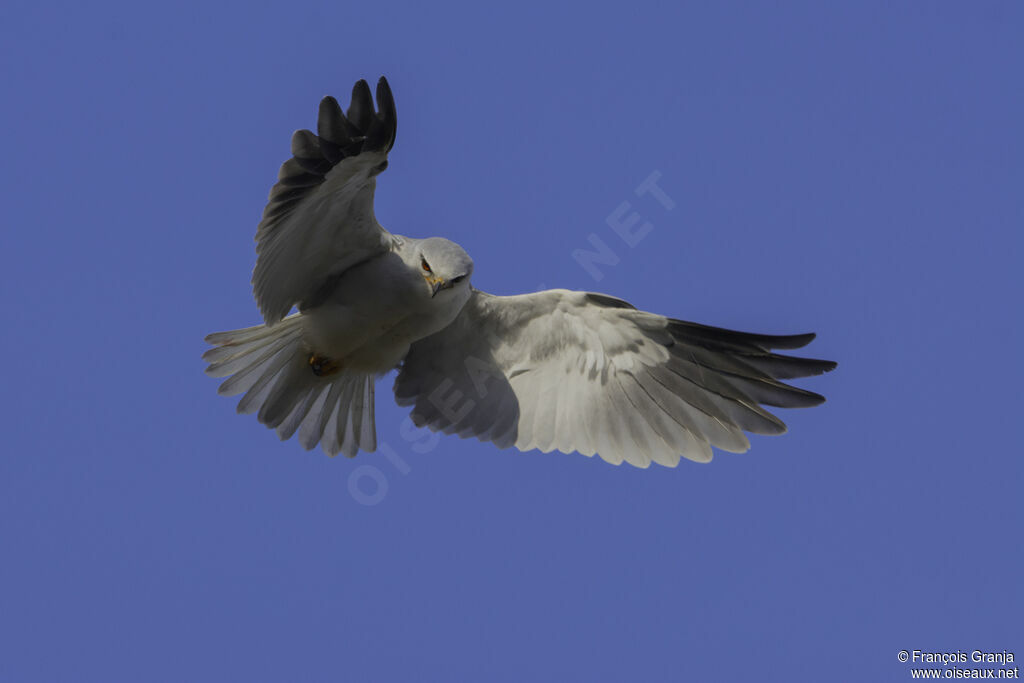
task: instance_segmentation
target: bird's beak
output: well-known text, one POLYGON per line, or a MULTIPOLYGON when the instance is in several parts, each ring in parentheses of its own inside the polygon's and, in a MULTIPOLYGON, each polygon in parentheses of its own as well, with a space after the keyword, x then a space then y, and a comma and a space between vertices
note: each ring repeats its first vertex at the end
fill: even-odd
POLYGON ((431 279, 430 281, 432 288, 432 298, 436 296, 441 290, 447 289, 453 287, 453 282, 445 280, 441 278, 436 279, 431 279))

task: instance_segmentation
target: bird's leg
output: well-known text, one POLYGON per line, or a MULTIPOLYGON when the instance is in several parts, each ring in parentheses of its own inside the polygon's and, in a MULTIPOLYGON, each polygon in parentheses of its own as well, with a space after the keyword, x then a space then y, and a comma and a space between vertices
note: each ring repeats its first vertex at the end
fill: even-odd
POLYGON ((314 374, 319 377, 323 377, 337 373, 342 369, 341 363, 319 355, 320 354, 313 353, 309 356, 308 363, 314 374))

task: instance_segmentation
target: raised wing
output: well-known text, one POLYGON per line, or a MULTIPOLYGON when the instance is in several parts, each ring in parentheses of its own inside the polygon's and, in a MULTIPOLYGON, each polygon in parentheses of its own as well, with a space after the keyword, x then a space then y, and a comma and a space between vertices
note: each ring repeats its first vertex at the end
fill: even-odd
POLYGON ((759 405, 798 407, 819 405, 825 397, 781 383, 779 379, 817 375, 835 368, 836 363, 774 354, 771 349, 797 349, 809 343, 815 335, 772 336, 742 333, 672 319, 636 310, 629 303, 604 295, 563 290, 500 298, 477 291, 451 326, 413 345, 395 382, 397 403, 413 406, 412 419, 417 425, 527 450, 596 453, 609 463, 647 467, 652 462, 674 467, 681 456, 704 463, 712 458, 711 446, 738 453, 750 448, 745 433, 783 434, 786 425, 759 405))
POLYGON ((310 302, 329 278, 371 257, 391 249, 394 238, 377 223, 373 208, 375 176, 387 167, 387 155, 394 143, 397 121, 393 97, 384 77, 377 84, 375 112, 369 85, 362 79, 354 85, 351 102, 346 115, 332 96, 325 97, 320 104, 317 135, 308 130, 296 131, 292 139, 292 157, 280 167, 278 183, 273 187, 256 234, 258 256, 252 279, 256 301, 268 326, 280 321, 293 306, 310 302))

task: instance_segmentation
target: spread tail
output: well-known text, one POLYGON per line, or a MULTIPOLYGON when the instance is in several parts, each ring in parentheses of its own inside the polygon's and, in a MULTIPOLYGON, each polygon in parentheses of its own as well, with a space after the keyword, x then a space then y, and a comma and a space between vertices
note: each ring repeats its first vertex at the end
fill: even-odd
POLYGON ((311 366, 311 353, 303 341, 299 314, 295 314, 270 327, 264 325, 208 335, 204 340, 215 347, 203 353, 203 359, 210 363, 205 373, 215 377, 228 377, 217 390, 222 395, 236 395, 244 392, 237 409, 239 413, 256 413, 260 422, 277 431, 280 438, 285 441, 298 431, 299 443, 308 450, 320 443, 323 450, 332 457, 340 453, 353 458, 359 450, 373 452, 376 448, 374 409, 374 375, 341 370, 321 376, 311 366))

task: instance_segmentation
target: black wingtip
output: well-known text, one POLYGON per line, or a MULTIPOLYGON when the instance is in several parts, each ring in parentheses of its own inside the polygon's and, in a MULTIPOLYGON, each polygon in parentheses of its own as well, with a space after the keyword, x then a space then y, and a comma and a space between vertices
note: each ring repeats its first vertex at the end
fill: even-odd
MULTIPOLYGON (((794 349, 801 348, 811 343, 816 338, 817 334, 812 332, 800 334, 784 336, 783 338, 788 340, 794 346, 784 347, 794 349)), ((782 347, 774 347, 777 348, 784 348, 782 347)))
MULTIPOLYGON (((826 401, 826 397, 815 392, 803 391, 803 402, 793 407, 815 407, 824 404, 826 401)), ((790 406, 781 406, 785 408, 790 406)))
POLYGON ((397 117, 395 104, 392 92, 386 78, 382 76, 378 81, 376 91, 376 114, 372 116, 369 128, 365 131, 367 138, 367 149, 389 152, 394 145, 397 129, 397 117))
POLYGON ((802 348, 811 343, 817 337, 816 333, 802 333, 804 334, 786 335, 751 335, 758 337, 761 345, 771 349, 775 349, 790 350, 802 348))
POLYGON ((317 133, 320 138, 328 141, 337 146, 343 146, 348 136, 345 131, 344 118, 340 105, 334 97, 329 95, 322 98, 319 106, 317 126, 317 133))
POLYGON ((351 101, 347 114, 348 120, 353 124, 365 135, 368 131, 374 118, 373 97, 369 85, 365 79, 360 79, 353 87, 351 101))
POLYGON ((382 93, 386 93, 386 95, 389 99, 391 96, 391 91, 386 77, 382 75, 378 80, 377 87, 377 91, 378 105, 380 105, 382 93))
POLYGON ((669 329, 674 333, 718 344, 733 345, 754 345, 766 350, 771 349, 789 350, 802 348, 816 338, 816 333, 809 333, 793 335, 769 335, 743 332, 674 319, 669 319, 669 329))
POLYGON ((389 138, 386 151, 390 151, 394 144, 397 130, 397 113, 393 94, 385 77, 381 76, 378 82, 376 92, 377 109, 380 117, 383 122, 385 130, 389 138))
POLYGON ((759 369, 775 379, 790 379, 820 375, 834 370, 837 366, 837 362, 811 358, 804 358, 772 353, 766 354, 741 354, 737 356, 747 363, 759 369))

